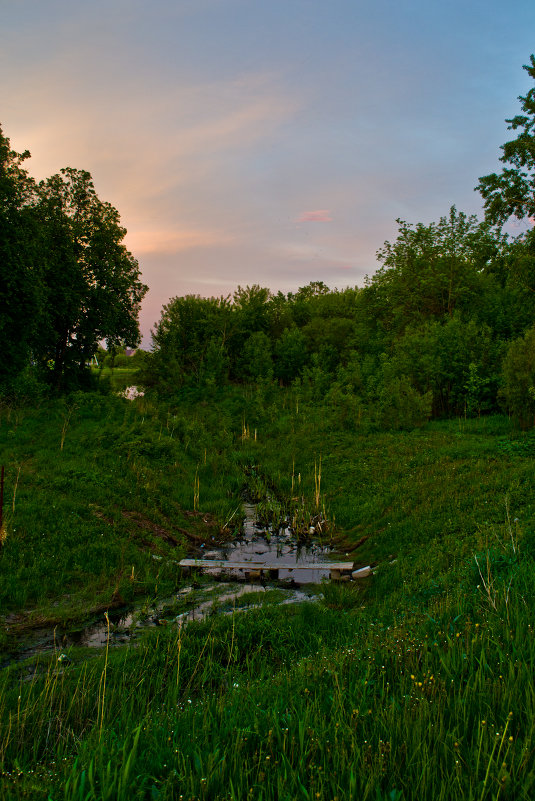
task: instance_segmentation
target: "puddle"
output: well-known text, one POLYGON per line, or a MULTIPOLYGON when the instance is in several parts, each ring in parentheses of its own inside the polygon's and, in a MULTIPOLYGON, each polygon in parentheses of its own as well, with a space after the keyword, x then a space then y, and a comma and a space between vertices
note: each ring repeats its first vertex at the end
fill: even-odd
POLYGON ((110 628, 102 619, 79 630, 46 629, 34 631, 25 649, 4 663, 26 659, 37 654, 55 650, 61 652, 71 647, 103 647, 109 639, 110 647, 131 642, 145 630, 157 626, 181 626, 191 621, 204 619, 213 614, 227 614, 261 604, 263 594, 271 593, 271 600, 279 604, 299 602, 315 596, 314 590, 301 589, 301 585, 320 583, 323 578, 328 577, 328 568, 321 569, 322 562, 332 562, 335 555, 333 547, 311 539, 304 544, 299 542, 288 526, 276 531, 267 530, 256 522, 256 505, 244 504, 245 517, 241 537, 219 548, 199 548, 194 555, 199 558, 243 562, 265 560, 279 569, 278 582, 245 583, 244 571, 206 568, 202 574, 223 579, 210 584, 182 588, 176 594, 149 607, 138 607, 134 609, 109 611, 110 628), (239 600, 250 594, 252 603, 242 604, 239 600), (303 569, 304 565, 316 567, 303 569))
MULTIPOLYGON (((266 529, 256 522, 256 506, 252 504, 244 504, 245 519, 241 538, 228 543, 217 549, 198 549, 196 554, 199 558, 240 562, 266 561, 279 571, 279 580, 286 580, 300 584, 317 584, 328 575, 328 568, 321 568, 322 562, 332 562, 335 554, 331 545, 322 543, 312 539, 313 534, 305 543, 299 541, 288 526, 284 527, 275 532, 266 529), (311 569, 309 565, 315 565, 318 569, 311 569)), ((224 575, 234 579, 244 579, 244 570, 221 570, 217 568, 204 568, 203 573, 209 575, 224 575)))

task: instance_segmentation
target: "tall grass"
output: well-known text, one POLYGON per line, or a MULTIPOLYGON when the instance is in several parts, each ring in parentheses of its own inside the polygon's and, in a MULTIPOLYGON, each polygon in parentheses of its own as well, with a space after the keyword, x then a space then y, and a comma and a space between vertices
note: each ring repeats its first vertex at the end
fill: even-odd
POLYGON ((128 601, 132 591, 151 595, 157 583, 162 591, 174 588, 181 579, 174 563, 188 549, 190 541, 210 540, 231 516, 242 481, 241 467, 221 447, 227 441, 225 431, 213 435, 193 413, 176 417, 174 428, 161 425, 168 412, 142 398, 132 403, 116 397, 77 394, 66 406, 60 402, 48 402, 37 409, 7 410, 0 417, 0 462, 5 468, 5 533, 0 570, 0 615, 19 611, 59 622, 82 616, 110 601, 113 595, 128 601), (197 492, 194 504, 190 492, 197 474, 197 492), (129 581, 133 565, 137 581, 129 581), (199 483, 204 487, 201 499, 198 492, 199 483))
POLYGON ((251 416, 248 424, 259 436, 243 438, 244 403, 231 391, 216 404, 163 406, 146 397, 130 404, 117 398, 77 398, 61 452, 62 409, 52 403, 37 410, 5 411, 0 421, 0 440, 9 498, 18 480, 16 509, 8 516, 9 535, 0 554, 0 614, 32 610, 37 619, 79 614, 117 592, 162 592, 182 581, 173 563, 192 537, 239 524, 239 499, 244 486, 276 517, 302 508, 313 515, 320 500, 328 520, 337 522, 334 534, 356 561, 377 563, 373 577, 357 585, 325 586, 322 601, 295 606, 270 606, 179 628, 154 629, 136 646, 94 652, 72 649, 4 668, 0 674, 0 797, 79 801, 94 799, 368 799, 372 801, 529 799, 535 796, 535 692, 533 688, 535 565, 532 447, 528 436, 517 434, 505 418, 435 423, 412 432, 340 433, 325 414, 283 395, 251 416), (218 527, 203 529, 209 512, 218 514, 218 527), (195 475, 203 491, 192 501, 195 475))
POLYGON ((533 559, 524 557, 513 573, 501 576, 494 606, 472 580, 412 613, 384 602, 345 613, 311 604, 292 609, 270 608, 190 626, 185 630, 156 632, 139 647, 87 660, 82 653, 73 653, 72 665, 52 659, 39 665, 28 681, 21 681, 21 669, 5 671, 1 692, 0 766, 4 791, 22 799, 36 772, 49 772, 52 799, 107 798, 335 798, 462 799, 531 798, 535 789, 533 758, 535 706, 532 673, 535 643, 526 604, 535 589, 533 559), (100 707, 99 690, 106 670, 108 677, 106 703, 100 707))

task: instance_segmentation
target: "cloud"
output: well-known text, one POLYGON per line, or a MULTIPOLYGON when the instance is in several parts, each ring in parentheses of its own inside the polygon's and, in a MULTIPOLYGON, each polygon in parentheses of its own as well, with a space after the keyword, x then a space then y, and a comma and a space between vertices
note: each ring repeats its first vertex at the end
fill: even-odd
POLYGON ((303 212, 297 220, 298 223, 307 222, 332 222, 332 218, 329 210, 312 210, 303 212))
POLYGON ((225 231, 217 230, 189 229, 149 230, 133 230, 127 234, 125 242, 128 248, 136 255, 164 253, 171 254, 201 248, 223 247, 233 242, 234 237, 225 231))

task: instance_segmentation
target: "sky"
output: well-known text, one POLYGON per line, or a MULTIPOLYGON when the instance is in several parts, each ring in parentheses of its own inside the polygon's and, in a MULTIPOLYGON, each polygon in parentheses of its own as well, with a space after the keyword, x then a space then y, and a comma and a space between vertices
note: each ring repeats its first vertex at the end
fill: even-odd
POLYGON ((518 98, 532 86, 523 66, 535 50, 535 2, 527 0, 405 0, 144 0, 0 0, 0 125, 16 151, 30 150, 29 172, 39 180, 70 166, 91 172, 99 198, 115 205, 128 232, 125 242, 139 262, 144 282, 149 286, 140 317, 144 348, 150 346, 150 333, 169 298, 192 293, 207 296, 227 295, 240 286, 257 284, 286 293, 320 279, 331 288, 360 285, 377 269, 376 250, 397 235, 396 219, 427 224, 448 213, 451 204, 468 213, 481 214, 481 198, 474 190, 480 176, 499 170, 500 145, 512 137, 504 120, 520 112, 518 98))

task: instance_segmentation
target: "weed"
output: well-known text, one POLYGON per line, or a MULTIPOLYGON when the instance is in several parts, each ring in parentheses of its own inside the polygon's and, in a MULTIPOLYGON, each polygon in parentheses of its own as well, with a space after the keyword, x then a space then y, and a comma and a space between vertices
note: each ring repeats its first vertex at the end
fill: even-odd
POLYGON ((320 408, 309 404, 274 388, 272 400, 249 424, 251 433, 261 423, 262 437, 242 436, 246 400, 231 387, 216 403, 207 402, 202 414, 188 400, 164 407, 146 395, 131 402, 112 396, 77 397, 61 459, 56 458, 63 410, 59 402, 46 402, 38 409, 4 410, 0 432, 1 462, 6 463, 6 492, 18 500, 0 557, 0 603, 4 617, 3 648, 18 620, 43 619, 80 619, 99 604, 111 604, 114 590, 150 598, 181 586, 174 560, 192 543, 199 543, 239 520, 243 483, 274 519, 289 515, 303 529, 321 513, 350 554, 359 541, 358 560, 380 564, 366 589, 346 583, 324 585, 324 602, 256 608, 254 596, 239 601, 251 607, 245 614, 219 615, 181 627, 170 624, 145 634, 135 647, 108 648, 96 653, 73 648, 63 660, 55 653, 3 668, 0 674, 0 795, 7 798, 124 799, 324 799, 360 797, 369 801, 530 799, 535 793, 532 763, 535 699, 533 694, 535 561, 528 539, 533 528, 532 463, 525 450, 512 448, 505 459, 499 442, 512 437, 505 417, 436 423, 405 433, 340 433, 320 408), (191 511, 191 487, 204 489, 191 511), (23 480, 17 481, 17 466, 23 464, 23 480))

